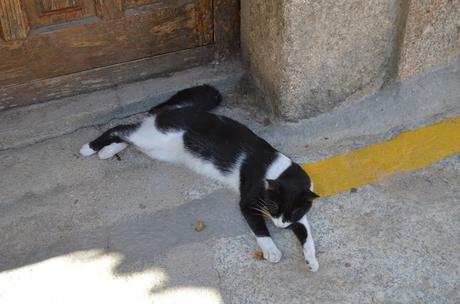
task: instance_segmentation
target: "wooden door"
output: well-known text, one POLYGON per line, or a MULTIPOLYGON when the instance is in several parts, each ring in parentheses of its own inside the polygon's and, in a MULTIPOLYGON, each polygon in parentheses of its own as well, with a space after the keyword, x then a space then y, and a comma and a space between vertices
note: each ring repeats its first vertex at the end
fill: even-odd
POLYGON ((158 73, 174 70, 188 65, 200 63, 210 59, 218 41, 236 37, 236 33, 231 24, 237 22, 238 1, 222 0, 0 0, 0 85, 0 107, 9 107, 33 103, 101 88, 120 83, 148 77, 158 73))

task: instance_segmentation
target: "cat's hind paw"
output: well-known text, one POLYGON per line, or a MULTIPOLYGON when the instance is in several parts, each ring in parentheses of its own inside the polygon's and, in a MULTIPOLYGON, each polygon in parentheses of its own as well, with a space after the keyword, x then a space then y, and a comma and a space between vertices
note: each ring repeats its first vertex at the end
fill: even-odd
POLYGON ((109 145, 108 145, 101 149, 98 153, 99 158, 102 159, 108 159, 112 157, 116 154, 120 152, 125 149, 128 145, 129 144, 123 143, 113 143, 109 145))
POLYGON ((89 156, 90 156, 96 153, 97 151, 94 150, 90 147, 88 143, 86 144, 85 144, 81 147, 80 152, 81 155, 86 157, 89 156))

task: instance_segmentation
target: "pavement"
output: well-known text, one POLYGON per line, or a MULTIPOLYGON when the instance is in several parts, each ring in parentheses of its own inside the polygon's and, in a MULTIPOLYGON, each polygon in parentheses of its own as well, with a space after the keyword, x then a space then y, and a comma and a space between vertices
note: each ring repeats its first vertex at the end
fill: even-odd
MULTIPOLYGON (((0 303, 212 303, 459 303, 460 292, 460 155, 455 155, 423 169, 399 174, 379 182, 317 200, 309 214, 321 269, 317 273, 308 272, 300 246, 290 231, 269 227, 284 256, 279 264, 273 264, 255 259, 256 243, 239 213, 237 195, 216 183, 182 168, 152 160, 132 148, 122 152, 119 158, 102 161, 96 157, 84 158, 78 155, 79 147, 112 125, 141 118, 142 114, 113 120, 105 125, 80 127, 66 134, 5 149, 0 153, 0 303), (194 228, 199 219, 205 223, 205 229, 197 233, 194 228)), ((308 120, 295 123, 277 121, 250 107, 251 95, 231 94, 226 96, 226 105, 218 111, 241 121, 299 163, 314 162, 394 138, 403 131, 415 129, 460 115, 459 62, 449 67, 408 82, 391 85, 379 93, 308 120)))

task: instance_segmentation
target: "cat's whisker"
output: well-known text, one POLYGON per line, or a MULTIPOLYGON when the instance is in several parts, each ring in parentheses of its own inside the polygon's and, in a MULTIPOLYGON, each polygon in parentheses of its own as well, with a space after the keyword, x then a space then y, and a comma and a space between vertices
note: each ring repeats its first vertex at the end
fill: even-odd
POLYGON ((271 216, 270 215, 266 207, 258 200, 255 201, 255 206, 251 209, 258 211, 263 215, 267 216, 271 216))
POLYGON ((257 198, 257 201, 263 204, 264 206, 264 207, 268 205, 266 201, 261 198, 257 198))
POLYGON ((255 204, 258 209, 265 210, 267 209, 263 204, 256 202, 256 204, 255 204))
POLYGON ((256 208, 251 208, 254 210, 260 212, 261 215, 269 216, 268 212, 265 210, 260 209, 256 208))
POLYGON ((268 212, 267 206, 262 202, 264 201, 256 201, 257 206, 268 212))
POLYGON ((256 208, 254 208, 252 209, 258 211, 262 214, 266 214, 266 211, 262 209, 256 208))
POLYGON ((277 207, 278 204, 275 202, 269 199, 267 200, 260 199, 267 207, 271 206, 273 207, 277 207))
POLYGON ((263 204, 263 208, 267 210, 268 215, 270 215, 270 212, 269 214, 268 209, 278 209, 278 204, 275 202, 271 200, 266 201, 261 198, 259 198, 257 199, 259 203, 263 204))

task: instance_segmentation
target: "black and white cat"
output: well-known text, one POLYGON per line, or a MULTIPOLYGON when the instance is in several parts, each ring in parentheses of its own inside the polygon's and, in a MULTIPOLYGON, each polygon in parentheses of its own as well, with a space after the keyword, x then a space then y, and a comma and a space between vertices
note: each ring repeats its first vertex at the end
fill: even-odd
POLYGON ((240 193, 240 209, 255 236, 265 259, 274 263, 279 262, 282 255, 270 236, 263 216, 271 218, 276 227, 291 228, 301 243, 306 261, 311 271, 317 271, 319 267, 315 254, 315 249, 310 227, 306 215, 317 195, 313 192, 313 183, 302 168, 243 125, 229 118, 207 112, 220 105, 222 99, 221 94, 214 88, 208 85, 203 85, 180 91, 165 102, 151 109, 148 115, 141 123, 128 125, 119 125, 105 132, 95 140, 82 146, 80 153, 84 156, 89 156, 97 152, 100 159, 107 159, 126 148, 131 144, 152 158, 176 164, 184 165, 201 174, 215 179, 240 193))

